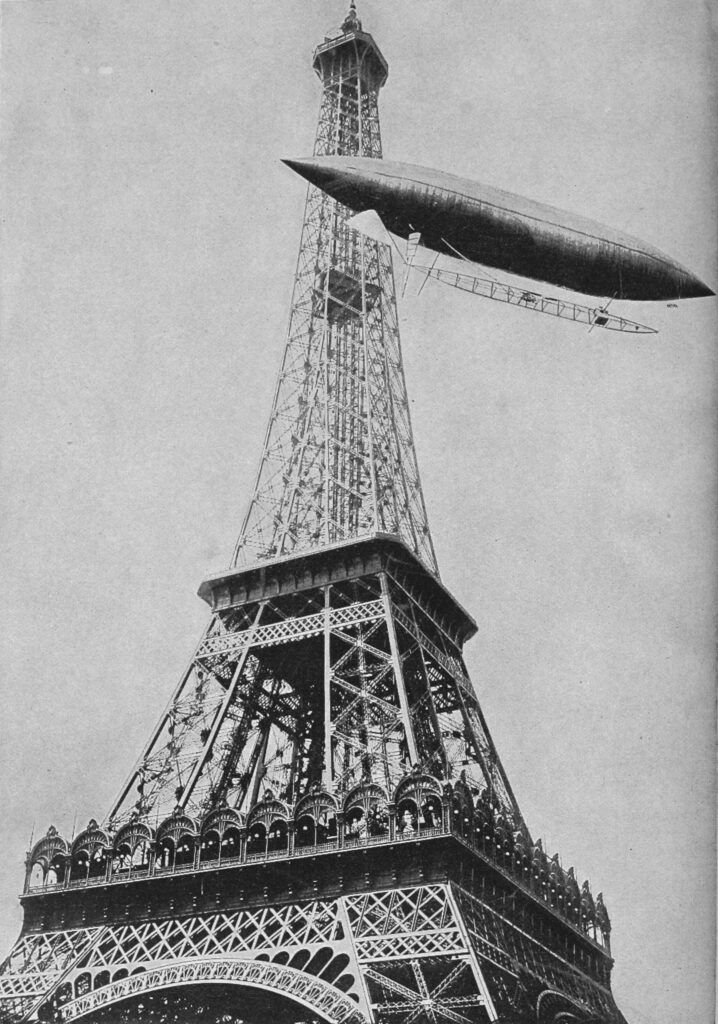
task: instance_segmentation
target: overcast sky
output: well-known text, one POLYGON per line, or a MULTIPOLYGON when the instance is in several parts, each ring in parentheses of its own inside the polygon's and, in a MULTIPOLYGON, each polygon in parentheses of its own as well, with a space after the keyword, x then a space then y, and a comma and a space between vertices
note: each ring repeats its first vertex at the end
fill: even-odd
MULTIPOLYGON (((0 870, 0 944, 5 952, 19 931, 24 850, 51 822, 67 834, 104 815, 199 638, 207 611, 194 592, 206 573, 226 567, 250 492, 283 345, 306 189, 279 158, 311 154, 320 93, 311 65, 311 50, 346 13, 343 2, 215 0, 21 0, 2 4, 2 140, 5 163, 1 415, 2 822, 5 841, 0 870)), ((528 827, 604 894, 613 923, 614 990, 629 1024, 710 1024, 713 951, 713 632, 715 557, 715 303, 616 305, 617 311, 661 329, 657 336, 626 338, 488 302, 432 283, 400 304, 402 336, 417 450, 443 580, 480 623, 466 660, 528 827)), ((589 216, 656 244, 716 288, 714 196, 708 6, 676 0, 421 0, 359 0, 359 13, 391 65, 380 105, 385 156, 452 171, 589 216)))

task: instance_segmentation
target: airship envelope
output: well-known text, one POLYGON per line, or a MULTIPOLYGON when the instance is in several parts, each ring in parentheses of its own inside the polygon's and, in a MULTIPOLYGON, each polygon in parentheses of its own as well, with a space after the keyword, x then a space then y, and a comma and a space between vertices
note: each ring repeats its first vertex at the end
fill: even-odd
POLYGON ((358 213, 375 209, 387 230, 404 238, 419 231, 423 245, 450 256, 460 255, 468 260, 534 280, 546 282, 589 295, 632 300, 667 300, 714 295, 700 279, 655 247, 580 216, 485 185, 439 171, 408 164, 363 157, 329 156, 284 161, 289 167, 336 200, 358 213))

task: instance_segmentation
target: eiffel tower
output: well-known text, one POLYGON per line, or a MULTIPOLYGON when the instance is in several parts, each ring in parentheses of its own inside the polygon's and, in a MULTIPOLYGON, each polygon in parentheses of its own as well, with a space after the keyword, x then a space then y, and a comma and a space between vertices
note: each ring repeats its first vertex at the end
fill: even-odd
MULTIPOLYGON (((310 186, 307 197, 287 340, 254 490, 229 569, 203 580, 199 592, 211 609, 209 625, 110 813, 68 841, 52 827, 27 855, 22 933, 0 971, 0 1020, 11 1021, 171 1022, 392 1024, 625 1022, 611 995, 610 923, 603 900, 532 838, 506 777, 463 662, 462 648, 477 626, 440 580, 422 494, 403 372, 390 250, 347 227, 349 211, 310 186)), ((382 157, 377 96, 387 77, 387 63, 372 36, 363 30, 353 3, 340 31, 317 47, 312 62, 323 88, 314 153, 382 157)))

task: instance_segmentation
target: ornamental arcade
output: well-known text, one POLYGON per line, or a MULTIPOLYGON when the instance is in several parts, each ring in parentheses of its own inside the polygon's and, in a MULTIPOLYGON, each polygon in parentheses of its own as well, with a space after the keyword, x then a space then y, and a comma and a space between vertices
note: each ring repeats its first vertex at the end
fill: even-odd
POLYGON ((594 900, 587 881, 579 886, 572 867, 563 869, 557 854, 551 857, 497 805, 492 803, 488 789, 475 796, 464 780, 444 783, 426 773, 412 772, 401 780, 392 793, 371 782, 353 788, 341 802, 318 787, 291 806, 267 790, 248 816, 226 806, 212 811, 199 821, 178 810, 155 827, 135 818, 115 832, 100 827, 94 819, 70 844, 52 827, 28 854, 25 892, 109 884, 165 874, 213 869, 258 861, 311 856, 364 845, 394 844, 452 834, 488 860, 516 885, 543 901, 572 925, 610 951, 610 921, 600 892, 594 900))

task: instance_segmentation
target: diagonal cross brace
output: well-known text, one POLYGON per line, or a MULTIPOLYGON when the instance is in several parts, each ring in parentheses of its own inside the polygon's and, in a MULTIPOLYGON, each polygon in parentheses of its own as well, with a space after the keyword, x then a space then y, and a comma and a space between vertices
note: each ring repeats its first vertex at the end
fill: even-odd
POLYGON ((82 962, 88 959, 92 951, 98 946, 109 930, 108 926, 100 929, 85 949, 76 957, 72 958, 58 976, 55 981, 32 1005, 20 1019, 19 1024, 25 1024, 34 1018, 39 1010, 58 990, 72 971, 81 966, 82 962))
MULTIPOLYGON (((221 705, 218 709, 201 753, 178 801, 178 806, 184 809, 193 792, 197 781, 205 765, 217 735, 235 695, 251 646, 251 635, 246 645, 242 651, 231 681, 221 705)), ((252 632, 257 628, 266 602, 261 602, 258 608, 252 628, 252 632)))

